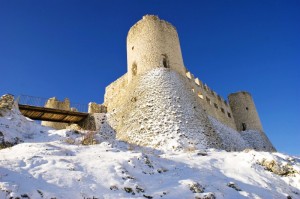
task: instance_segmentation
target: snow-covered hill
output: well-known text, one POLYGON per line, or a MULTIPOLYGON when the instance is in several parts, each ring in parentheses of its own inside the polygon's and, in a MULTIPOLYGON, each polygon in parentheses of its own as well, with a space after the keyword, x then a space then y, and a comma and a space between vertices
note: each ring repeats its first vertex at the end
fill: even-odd
POLYGON ((113 132, 103 125, 99 133, 70 130, 55 130, 44 127, 22 116, 17 109, 3 113, 0 119, 0 146, 8 146, 7 142, 20 144, 0 150, 0 198, 29 198, 33 199, 38 198, 74 199, 89 198, 167 198, 171 199, 214 198, 263 198, 300 198, 300 158, 279 153, 257 152, 253 150, 245 150, 241 152, 229 152, 211 149, 201 151, 191 149, 187 151, 166 151, 137 146, 116 140, 113 132), (82 145, 91 142, 95 145, 82 145))

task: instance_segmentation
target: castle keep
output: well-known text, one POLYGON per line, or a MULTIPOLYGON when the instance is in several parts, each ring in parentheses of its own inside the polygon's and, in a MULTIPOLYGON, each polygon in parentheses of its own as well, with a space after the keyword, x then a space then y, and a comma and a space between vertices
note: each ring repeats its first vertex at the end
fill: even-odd
POLYGON ((106 122, 116 133, 117 138, 134 144, 159 148, 181 149, 202 148, 216 148, 230 150, 242 150, 246 148, 268 151, 276 150, 265 135, 253 100, 249 92, 242 91, 228 95, 228 102, 191 73, 184 65, 177 31, 173 25, 152 15, 147 15, 130 28, 127 37, 127 73, 107 87, 103 106, 107 107, 106 122))

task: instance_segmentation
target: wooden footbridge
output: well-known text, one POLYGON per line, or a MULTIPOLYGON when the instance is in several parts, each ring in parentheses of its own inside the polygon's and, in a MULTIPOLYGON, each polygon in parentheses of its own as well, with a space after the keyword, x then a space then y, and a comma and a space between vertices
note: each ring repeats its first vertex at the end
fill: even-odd
POLYGON ((22 95, 18 98, 18 102, 19 108, 20 110, 23 115, 34 120, 50 121, 54 122, 73 123, 77 123, 85 119, 88 115, 87 110, 87 106, 85 106, 78 104, 71 104, 71 107, 75 107, 78 111, 60 110, 61 109, 49 108, 45 107, 46 104, 48 99, 44 98, 35 97, 31 96, 22 95))

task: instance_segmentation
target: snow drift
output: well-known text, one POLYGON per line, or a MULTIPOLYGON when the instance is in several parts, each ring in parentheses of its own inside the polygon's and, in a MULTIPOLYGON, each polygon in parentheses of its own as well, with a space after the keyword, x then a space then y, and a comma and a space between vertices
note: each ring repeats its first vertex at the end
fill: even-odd
MULTIPOLYGON (((96 143, 92 145, 82 145, 82 139, 91 132, 67 130, 55 130, 43 127, 24 117, 15 109, 0 116, 0 130, 5 141, 13 141, 17 138, 23 141, 16 145, 0 150, 0 198, 29 198, 33 199, 46 198, 54 198, 58 199, 69 198, 83 199, 92 198, 106 199, 125 198, 165 198, 169 199, 196 198, 292 198, 300 198, 300 158, 279 153, 259 152, 252 150, 245 150, 241 152, 230 152, 214 149, 206 149, 198 150, 192 148, 188 151, 176 150, 178 151, 163 150, 146 147, 138 146, 117 140, 109 124, 105 123, 98 132, 94 132, 96 143)), ((222 132, 225 127, 219 126, 218 131, 222 132)), ((236 142, 242 142, 241 138, 235 137, 236 142)), ((229 148, 235 146, 227 144, 229 148)))

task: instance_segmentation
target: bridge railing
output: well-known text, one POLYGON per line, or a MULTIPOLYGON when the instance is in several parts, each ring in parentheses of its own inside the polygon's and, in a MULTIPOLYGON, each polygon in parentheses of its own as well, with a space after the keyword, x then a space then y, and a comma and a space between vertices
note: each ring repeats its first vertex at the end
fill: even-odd
MULTIPOLYGON (((18 98, 18 104, 25 105, 41 107, 45 107, 49 98, 44 98, 31 96, 25 95, 20 95, 18 98)), ((83 104, 75 103, 70 102, 70 108, 74 108, 79 112, 88 112, 88 105, 83 104)), ((60 100, 59 102, 61 102, 60 100)), ((48 108, 50 108, 49 106, 48 108)))

